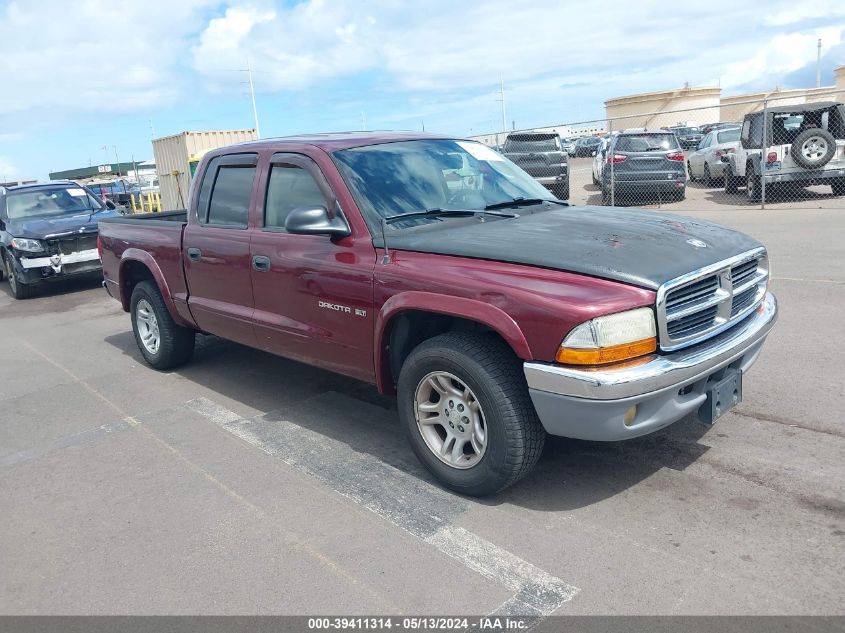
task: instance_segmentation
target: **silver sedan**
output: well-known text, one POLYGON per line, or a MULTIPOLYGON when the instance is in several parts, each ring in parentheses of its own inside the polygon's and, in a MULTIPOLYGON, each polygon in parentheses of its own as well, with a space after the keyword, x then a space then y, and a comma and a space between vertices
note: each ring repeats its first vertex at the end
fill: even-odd
POLYGON ((687 160, 688 175, 691 181, 702 180, 707 187, 713 184, 713 180, 723 178, 725 165, 721 160, 722 156, 735 150, 739 143, 741 129, 737 127, 714 130, 708 133, 701 141, 693 152, 688 155, 687 160))

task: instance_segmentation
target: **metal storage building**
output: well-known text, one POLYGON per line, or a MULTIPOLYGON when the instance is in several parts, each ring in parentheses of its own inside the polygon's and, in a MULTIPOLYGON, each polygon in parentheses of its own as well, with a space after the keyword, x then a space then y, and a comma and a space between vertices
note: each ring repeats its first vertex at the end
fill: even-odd
POLYGON ((219 147, 253 140, 257 138, 255 129, 244 129, 240 130, 206 131, 187 131, 153 140, 153 150, 159 177, 162 210, 186 209, 191 183, 190 157, 198 153, 219 147))

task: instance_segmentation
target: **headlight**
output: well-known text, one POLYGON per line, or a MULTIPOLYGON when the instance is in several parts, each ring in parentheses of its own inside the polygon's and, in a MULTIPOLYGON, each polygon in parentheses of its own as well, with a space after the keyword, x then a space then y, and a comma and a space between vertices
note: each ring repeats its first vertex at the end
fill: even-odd
POLYGON ((595 318, 577 326, 566 336, 556 355, 557 362, 565 364, 596 365, 627 360, 651 353, 656 350, 656 329, 653 311, 649 308, 645 307, 595 318))
POLYGON ((22 238, 13 238, 11 241, 11 245, 14 249, 27 252, 40 252, 45 250, 40 241, 32 239, 22 238))

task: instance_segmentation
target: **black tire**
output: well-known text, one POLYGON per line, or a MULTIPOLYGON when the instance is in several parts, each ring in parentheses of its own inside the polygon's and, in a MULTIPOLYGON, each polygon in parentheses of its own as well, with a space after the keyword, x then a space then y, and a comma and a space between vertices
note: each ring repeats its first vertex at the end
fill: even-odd
POLYGON ((837 151, 836 140, 830 132, 820 128, 810 128, 799 133, 793 142, 790 148, 791 155, 795 163, 806 169, 819 169, 829 162, 833 157, 837 151), (806 142, 811 142, 814 137, 826 145, 824 153, 813 156, 806 156, 804 153, 804 146, 806 142))
POLYGON ((596 178, 594 172, 592 175, 592 181, 594 186, 600 186, 600 183, 598 179, 596 178))
POLYGON ((708 166, 705 162, 703 173, 704 172, 703 180, 703 184, 707 187, 711 187, 713 183, 713 179, 708 166))
POLYGON ((178 325, 173 319, 166 306, 159 290, 155 283, 151 281, 141 281, 134 288, 130 302, 130 311, 134 336, 139 349, 146 362, 152 367, 159 370, 168 370, 184 364, 190 359, 193 353, 195 344, 195 331, 178 325), (142 341, 137 318, 137 305, 143 298, 151 307, 156 319, 159 333, 159 345, 155 354, 147 349, 142 341))
POLYGON ((22 300, 30 298, 34 293, 34 289, 33 285, 20 282, 16 274, 9 255, 8 252, 5 256, 5 265, 8 272, 8 279, 10 284, 10 288, 13 296, 16 300, 22 300))
POLYGON ((725 168, 724 183, 724 190, 726 194, 734 194, 738 192, 738 180, 733 174, 731 167, 728 164, 725 168))
POLYGON ((690 161, 688 159, 687 164, 688 178, 690 182, 695 182, 696 178, 694 177, 693 172, 690 161))
POLYGON ((474 496, 495 494, 518 481, 532 469, 540 457, 545 439, 545 433, 531 401, 519 359, 505 343, 493 335, 468 333, 446 333, 423 342, 411 352, 401 369, 397 387, 399 415, 415 454, 441 484, 458 493, 474 496), (417 423, 415 400, 417 389, 432 372, 448 372, 464 383, 476 396, 484 413, 487 444, 482 456, 473 466, 463 469, 448 465, 439 459, 428 446, 417 423))
POLYGON ((835 180, 831 183, 832 191, 833 195, 838 196, 845 196, 845 178, 842 178, 835 180))
POLYGON ((749 201, 754 202, 759 201, 761 196, 761 183, 760 176, 755 174, 753 165, 749 163, 746 167, 746 196, 749 201))
POLYGON ((568 200, 569 196, 569 190, 568 183, 564 185, 556 185, 552 187, 552 192, 555 197, 560 200, 568 200))

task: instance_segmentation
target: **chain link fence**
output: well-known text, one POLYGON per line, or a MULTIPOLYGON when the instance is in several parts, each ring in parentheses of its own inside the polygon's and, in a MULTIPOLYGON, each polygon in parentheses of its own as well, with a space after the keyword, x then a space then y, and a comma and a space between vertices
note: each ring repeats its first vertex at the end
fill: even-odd
POLYGON ((756 100, 726 99, 715 105, 697 108, 661 109, 601 120, 564 123, 552 126, 483 135, 475 138, 499 150, 558 196, 577 204, 706 210, 729 207, 746 208, 842 208, 845 204, 845 94, 841 90, 812 90, 812 96, 778 95, 756 100))

